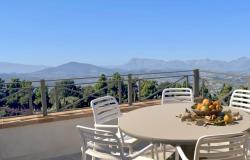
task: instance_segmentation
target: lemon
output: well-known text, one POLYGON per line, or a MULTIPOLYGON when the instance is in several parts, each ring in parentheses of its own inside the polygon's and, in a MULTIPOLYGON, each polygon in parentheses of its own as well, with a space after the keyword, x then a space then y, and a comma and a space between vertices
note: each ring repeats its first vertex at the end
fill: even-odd
POLYGON ((227 114, 225 115, 224 116, 224 120, 226 124, 231 123, 233 120, 231 115, 227 114))

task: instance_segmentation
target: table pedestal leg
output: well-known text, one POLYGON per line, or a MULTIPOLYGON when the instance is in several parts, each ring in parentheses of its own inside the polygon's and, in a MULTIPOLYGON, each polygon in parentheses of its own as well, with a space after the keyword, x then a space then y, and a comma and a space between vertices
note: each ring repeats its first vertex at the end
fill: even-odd
POLYGON ((194 155, 195 147, 194 145, 181 145, 181 147, 183 151, 189 160, 193 160, 194 155))

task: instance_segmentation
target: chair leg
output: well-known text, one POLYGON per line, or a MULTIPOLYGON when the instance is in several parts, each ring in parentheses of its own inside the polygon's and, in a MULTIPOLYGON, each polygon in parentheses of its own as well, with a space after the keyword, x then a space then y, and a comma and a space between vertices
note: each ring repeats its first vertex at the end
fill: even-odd
POLYGON ((154 144, 155 152, 156 156, 156 160, 159 160, 158 149, 157 148, 157 144, 154 144))
POLYGON ((179 160, 179 155, 177 149, 175 151, 175 160, 179 160))
POLYGON ((81 158, 82 160, 86 160, 87 159, 86 156, 85 152, 81 146, 81 158))
POLYGON ((87 158, 86 159, 86 154, 82 154, 82 160, 86 160, 87 158))
POLYGON ((163 159, 166 160, 166 146, 167 145, 163 144, 163 159))
POLYGON ((129 151, 129 154, 132 154, 133 152, 133 148, 130 144, 128 147, 129 151))
POLYGON ((151 152, 151 157, 153 160, 155 156, 154 155, 154 147, 152 147, 151 152))

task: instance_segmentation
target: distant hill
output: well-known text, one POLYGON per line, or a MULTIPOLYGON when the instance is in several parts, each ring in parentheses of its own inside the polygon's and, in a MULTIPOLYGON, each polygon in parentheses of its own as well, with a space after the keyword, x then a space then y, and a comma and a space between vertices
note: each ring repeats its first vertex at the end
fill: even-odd
POLYGON ((27 74, 32 77, 42 77, 46 79, 50 79, 50 78, 54 79, 59 78, 80 77, 91 76, 96 76, 102 74, 110 74, 114 72, 114 70, 96 66, 91 64, 82 63, 74 62, 71 62, 55 67, 53 67, 48 68, 35 72, 27 74))
POLYGON ((133 71, 138 70, 147 70, 145 71, 152 70, 166 70, 164 71, 171 70, 187 70, 197 68, 203 70, 215 71, 220 72, 229 72, 243 74, 250 74, 250 59, 246 57, 241 57, 241 58, 227 62, 227 61, 214 60, 208 59, 193 60, 183 61, 177 60, 171 61, 167 61, 151 59, 144 59, 134 58, 129 61, 129 62, 123 65, 117 66, 117 68, 118 68, 129 71, 129 70, 133 71))
POLYGON ((28 65, 22 64, 12 63, 4 62, 0 62, 0 73, 6 73, 4 74, 15 73, 28 73, 37 71, 47 68, 47 66, 41 65, 28 65))
MULTIPOLYGON (((128 63, 122 65, 109 67, 102 67, 90 64, 85 63, 71 62, 54 67, 45 68, 38 71, 33 71, 29 73, 21 73, 21 68, 15 70, 12 68, 12 71, 16 73, 13 74, 8 73, 0 74, 1 78, 8 80, 12 78, 19 78, 29 80, 51 79, 68 78, 82 77, 93 76, 98 76, 103 73, 103 74, 110 75, 115 72, 119 72, 123 74, 132 73, 143 73, 165 71, 190 70, 197 68, 201 70, 206 70, 220 72, 241 74, 242 75, 250 75, 250 59, 246 57, 242 57, 235 60, 229 61, 225 61, 206 59, 196 60, 180 61, 182 60, 169 61, 150 59, 145 59, 135 58, 131 59, 128 63)), ((35 66, 32 70, 36 70, 40 67, 35 66)), ((5 68, 5 70, 10 70, 11 68, 5 68)), ((33 68, 28 65, 29 67, 33 68)))

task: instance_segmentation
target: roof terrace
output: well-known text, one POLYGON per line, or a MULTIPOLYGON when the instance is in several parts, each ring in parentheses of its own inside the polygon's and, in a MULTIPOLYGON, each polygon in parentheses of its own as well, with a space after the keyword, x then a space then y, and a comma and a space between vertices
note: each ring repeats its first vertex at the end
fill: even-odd
POLYGON ((95 98, 107 95, 108 94, 114 96, 120 104, 120 108, 122 112, 127 112, 145 107, 152 106, 160 104, 161 93, 164 88, 179 87, 185 87, 192 88, 195 97, 195 101, 198 101, 204 97, 208 97, 214 99, 218 98, 223 104, 227 106, 233 90, 240 87, 250 88, 248 76, 243 76, 210 72, 206 71, 193 70, 191 71, 181 71, 153 73, 121 75, 117 73, 111 76, 90 77, 53 80, 27 81, 15 80, 10 82, 2 83, 0 90, 1 92, 0 107, 1 111, 0 134, 0 159, 7 160, 20 159, 18 160, 35 159, 80 159, 80 138, 75 128, 76 125, 81 125, 93 127, 94 120, 91 108, 89 108, 90 101, 95 98), (230 84, 229 88, 224 86, 230 84))

